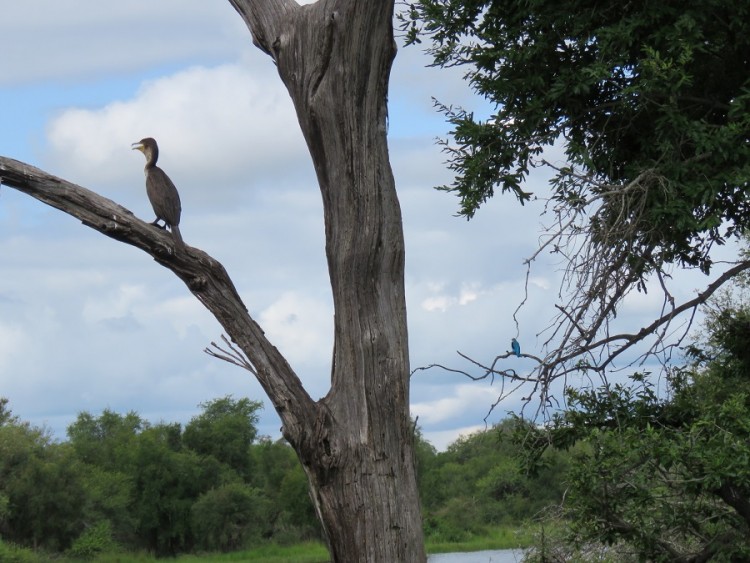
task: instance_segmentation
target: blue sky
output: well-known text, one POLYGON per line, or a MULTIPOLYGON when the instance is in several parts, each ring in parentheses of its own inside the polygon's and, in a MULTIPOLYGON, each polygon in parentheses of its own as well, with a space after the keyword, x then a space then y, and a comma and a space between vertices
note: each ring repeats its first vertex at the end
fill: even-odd
MULTIPOLYGON (((15 2, 0 0, 4 11, 0 26, 0 154, 27 162, 114 199, 148 221, 153 217, 143 186, 143 157, 129 146, 144 136, 156 136, 161 148, 160 164, 178 185, 183 203, 182 233, 187 243, 211 253, 226 266, 250 311, 294 367, 314 397, 326 394, 332 341, 332 309, 325 261, 321 202, 309 159, 288 97, 269 58, 252 46, 248 30, 228 2, 220 0, 136 0, 115 6, 93 0, 15 2)), ((265 401, 267 407, 260 420, 260 433, 278 437, 279 421, 251 374, 206 356, 201 350, 221 335, 220 327, 174 276, 140 252, 105 237, 7 187, 0 187, 0 388, 19 417, 47 427, 60 439, 79 411, 134 410, 151 421, 187 421, 198 412, 198 403, 228 394, 265 401)), ((431 98, 481 111, 487 108, 470 94, 458 71, 426 68, 428 61, 417 48, 401 48, 393 69, 390 96, 390 152, 403 212, 407 252, 406 282, 412 368, 437 363, 461 367, 456 349, 487 363, 507 350, 516 330, 511 316, 523 297, 524 258, 532 254, 538 241, 541 201, 521 207, 512 197, 496 197, 469 222, 456 217, 457 199, 431 188, 452 181, 435 138, 448 131, 431 98)), ((412 410, 428 439, 441 449, 460 434, 484 427, 483 419, 499 390, 485 382, 476 383, 436 370, 416 373, 412 379, 412 410)), ((519 315, 521 346, 533 352, 538 334, 553 316, 560 272, 543 256, 532 273, 528 303, 519 315)), ((658 311, 660 300, 641 295, 631 303, 635 317, 658 311)), ((489 422, 520 406, 520 392, 504 401, 489 422)), ((544 175, 534 173, 527 189, 543 195, 544 175)), ((532 367, 522 358, 511 365, 520 370, 532 367)))

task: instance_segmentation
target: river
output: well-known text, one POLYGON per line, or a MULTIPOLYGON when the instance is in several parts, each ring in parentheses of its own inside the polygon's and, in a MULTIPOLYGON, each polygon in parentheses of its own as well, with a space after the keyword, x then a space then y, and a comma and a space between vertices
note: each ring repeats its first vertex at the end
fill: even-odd
POLYGON ((523 557, 523 550, 518 549, 514 550, 510 549, 494 550, 459 553, 447 553, 430 555, 428 558, 428 563, 520 563, 523 557))

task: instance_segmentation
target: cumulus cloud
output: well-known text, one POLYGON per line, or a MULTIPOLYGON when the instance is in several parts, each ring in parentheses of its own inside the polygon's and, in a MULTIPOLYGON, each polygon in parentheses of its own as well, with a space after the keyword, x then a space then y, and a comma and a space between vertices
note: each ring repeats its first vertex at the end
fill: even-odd
POLYGON ((421 304, 422 308, 429 312, 436 311, 444 312, 454 306, 463 306, 475 301, 483 294, 488 291, 481 289, 481 284, 477 282, 462 283, 458 293, 454 295, 443 293, 443 288, 441 284, 427 284, 435 289, 435 294, 424 299, 421 304))
POLYGON ((298 160, 298 165, 286 170, 312 171, 311 165, 306 165, 306 150, 290 100, 280 81, 269 77, 270 71, 258 72, 248 64, 239 62, 210 67, 192 67, 164 77, 145 82, 132 99, 113 102, 99 109, 72 108, 64 111, 51 122, 48 128, 52 165, 66 174, 87 183, 112 183, 118 191, 131 190, 134 182, 142 183, 143 156, 130 150, 131 144, 145 136, 155 137, 160 145, 160 165, 168 172, 185 196, 200 204, 225 202, 230 194, 238 194, 238 184, 248 188, 269 185, 278 174, 279 167, 298 160))

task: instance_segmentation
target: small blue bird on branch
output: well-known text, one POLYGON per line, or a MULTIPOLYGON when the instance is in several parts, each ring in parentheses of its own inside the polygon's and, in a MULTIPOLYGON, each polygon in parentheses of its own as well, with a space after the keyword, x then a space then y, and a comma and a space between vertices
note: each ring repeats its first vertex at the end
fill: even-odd
POLYGON ((513 338, 511 342, 511 345, 512 351, 517 357, 521 357, 520 345, 516 339, 517 338, 513 338))

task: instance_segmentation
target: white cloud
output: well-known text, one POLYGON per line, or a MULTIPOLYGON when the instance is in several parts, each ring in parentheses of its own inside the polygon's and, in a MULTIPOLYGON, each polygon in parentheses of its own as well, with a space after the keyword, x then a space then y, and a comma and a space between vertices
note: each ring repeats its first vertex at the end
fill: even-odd
POLYGON ((443 423, 451 419, 456 419, 470 413, 480 420, 487 414, 490 406, 498 394, 498 390, 483 383, 476 384, 458 384, 453 386, 451 395, 428 401, 412 403, 411 408, 412 416, 419 417, 419 424, 434 424, 443 423))
POLYGON ((179 62, 225 58, 249 42, 247 28, 228 2, 211 3, 200 0, 131 0, 123 4, 105 3, 95 0, 67 0, 63 3, 53 0, 35 0, 31 2, 4 2, 3 17, 0 21, 0 56, 4 71, 0 77, 0 84, 11 85, 52 79, 62 82, 91 78, 179 62))
POLYGON ((291 168, 311 173, 311 165, 305 166, 307 154, 291 103, 281 81, 270 79, 271 69, 260 73, 245 63, 230 63, 210 68, 194 67, 145 83, 131 100, 113 102, 99 109, 72 108, 64 111, 51 122, 48 128, 51 166, 68 176, 88 184, 112 183, 117 191, 133 192, 133 185, 142 185, 143 155, 131 150, 131 144, 146 136, 155 137, 160 145, 160 164, 174 180, 186 200, 205 206, 222 202, 242 192, 238 187, 253 188, 272 182, 281 166, 295 160, 303 164, 291 168))
POLYGON ((439 451, 444 451, 451 444, 462 437, 467 437, 478 432, 486 430, 486 426, 477 424, 475 425, 464 426, 447 430, 432 431, 423 433, 423 437, 435 447, 439 451))
MULTIPOLYGON (((469 282, 461 285, 460 289, 456 295, 440 294, 425 298, 422 302, 422 308, 430 312, 436 311, 445 312, 450 308, 456 306, 464 306, 475 301, 485 295, 491 292, 487 290, 481 289, 481 284, 477 282, 469 282)), ((434 288, 437 284, 429 284, 434 288)))
POLYGON ((296 291, 291 291, 283 294, 273 303, 262 311, 259 316, 259 322, 270 339, 289 360, 293 367, 297 365, 326 364, 330 362, 333 344, 333 311, 330 303, 296 291))

